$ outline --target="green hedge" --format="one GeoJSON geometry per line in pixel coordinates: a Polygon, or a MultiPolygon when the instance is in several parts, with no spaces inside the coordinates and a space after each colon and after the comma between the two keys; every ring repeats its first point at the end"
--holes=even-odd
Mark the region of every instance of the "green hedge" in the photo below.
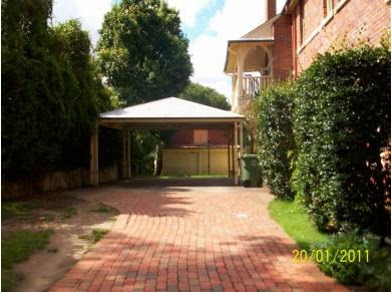
{"type": "Polygon", "coordinates": [[[389,144],[390,134],[391,85],[390,78],[390,50],[384,47],[374,48],[363,46],[346,51],[340,51],[319,56],[313,64],[302,74],[296,83],[294,128],[299,152],[296,169],[296,188],[302,196],[318,227],[322,229],[336,230],[355,225],[364,228],[369,228],[379,233],[389,232],[390,217],[386,216],[384,206],[384,195],[391,184],[381,163],[380,154],[389,144]]]}
{"type": "Polygon", "coordinates": [[[390,247],[379,247],[376,241],[357,234],[355,230],[344,234],[339,234],[331,236],[328,241],[316,244],[312,248],[312,254],[316,255],[314,258],[322,271],[328,275],[332,276],[340,282],[344,284],[359,285],[364,285],[368,288],[377,291],[390,291],[391,287],[391,278],[390,247]]]}
{"type": "Polygon", "coordinates": [[[258,151],[264,182],[269,185],[273,193],[282,198],[293,198],[294,194],[290,187],[291,169],[291,164],[295,147],[292,118],[294,96],[291,84],[282,84],[273,87],[261,93],[257,104],[258,142],[260,146],[258,151]]]}
{"type": "Polygon", "coordinates": [[[98,113],[110,107],[109,93],[103,86],[90,52],[91,45],[88,33],[82,29],[81,24],[77,19],[53,26],[51,25],[52,1],[42,0],[14,0],[12,1],[2,1],[1,37],[2,91],[1,111],[2,129],[2,177],[8,179],[17,179],[24,176],[37,176],[54,169],[89,167],[89,141],[94,122],[98,113]]]}

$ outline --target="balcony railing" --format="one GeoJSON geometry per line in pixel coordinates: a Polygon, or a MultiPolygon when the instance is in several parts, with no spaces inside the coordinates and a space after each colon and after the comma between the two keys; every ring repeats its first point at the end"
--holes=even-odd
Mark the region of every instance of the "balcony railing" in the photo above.
{"type": "Polygon", "coordinates": [[[271,76],[261,76],[257,77],[251,76],[244,76],[243,79],[243,96],[249,98],[253,99],[258,95],[260,91],[265,89],[276,80],[271,76]]]}

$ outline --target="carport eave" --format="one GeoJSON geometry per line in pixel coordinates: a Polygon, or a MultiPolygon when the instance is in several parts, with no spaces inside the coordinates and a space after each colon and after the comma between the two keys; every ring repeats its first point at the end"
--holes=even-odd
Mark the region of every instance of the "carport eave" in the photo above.
{"type": "Polygon", "coordinates": [[[183,124],[190,123],[231,123],[244,121],[245,117],[239,117],[233,118],[228,118],[100,118],[97,120],[98,124],[104,126],[104,125],[121,124],[127,125],[134,124],[139,124],[137,125],[144,124],[148,125],[155,124],[161,124],[163,125],[169,123],[185,123],[183,124]]]}

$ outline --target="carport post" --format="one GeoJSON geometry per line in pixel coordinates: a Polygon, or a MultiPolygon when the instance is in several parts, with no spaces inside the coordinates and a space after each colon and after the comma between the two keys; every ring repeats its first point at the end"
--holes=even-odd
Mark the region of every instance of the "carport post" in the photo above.
{"type": "Polygon", "coordinates": [[[123,130],[123,165],[122,169],[123,169],[122,173],[122,177],[125,178],[130,178],[130,140],[129,129],[125,128],[123,130]]]}
{"type": "Polygon", "coordinates": [[[234,168],[235,160],[234,156],[235,158],[234,151],[234,128],[236,127],[233,127],[233,131],[231,131],[230,143],[231,145],[231,177],[235,178],[234,168]]]}
{"type": "Polygon", "coordinates": [[[127,150],[128,152],[128,156],[127,154],[128,162],[127,160],[128,164],[127,166],[128,168],[128,178],[131,178],[132,173],[131,172],[131,134],[132,134],[131,130],[128,129],[128,140],[127,138],[128,144],[127,150]]]}
{"type": "Polygon", "coordinates": [[[237,186],[239,184],[238,165],[238,125],[236,121],[234,124],[234,146],[233,144],[234,150],[234,166],[233,164],[234,172],[234,182],[237,186]]]}
{"type": "Polygon", "coordinates": [[[90,184],[93,185],[98,185],[99,183],[99,177],[98,148],[98,135],[99,135],[98,131],[99,127],[97,122],[95,126],[94,132],[92,134],[90,138],[90,184]]]}
{"type": "Polygon", "coordinates": [[[231,165],[230,148],[230,141],[231,137],[230,132],[230,128],[228,128],[227,131],[227,154],[228,162],[227,160],[228,174],[229,179],[231,176],[231,165]]]}
{"type": "Polygon", "coordinates": [[[239,160],[240,176],[242,173],[241,160],[243,152],[243,121],[240,121],[239,124],[239,160]]]}

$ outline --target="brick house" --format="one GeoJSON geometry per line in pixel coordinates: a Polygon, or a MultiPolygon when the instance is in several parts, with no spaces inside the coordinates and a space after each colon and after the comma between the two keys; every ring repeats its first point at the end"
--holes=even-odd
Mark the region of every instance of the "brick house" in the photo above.
{"type": "Polygon", "coordinates": [[[338,47],[345,43],[346,45],[355,44],[362,41],[374,45],[379,44],[381,39],[390,27],[390,0],[287,0],[281,12],[276,15],[276,0],[266,0],[266,21],[240,38],[228,41],[227,51],[224,72],[232,77],[232,110],[239,113],[243,113],[247,106],[257,94],[261,90],[276,80],[296,78],[301,72],[308,67],[319,53],[324,53],[333,46],[338,47]]]}
{"type": "Polygon", "coordinates": [[[317,54],[326,52],[332,46],[338,47],[343,44],[352,45],[361,42],[365,42],[377,46],[390,27],[391,16],[390,9],[390,0],[289,0],[285,6],[284,13],[292,16],[293,42],[293,60],[294,76],[296,76],[310,65],[317,54]]]}

